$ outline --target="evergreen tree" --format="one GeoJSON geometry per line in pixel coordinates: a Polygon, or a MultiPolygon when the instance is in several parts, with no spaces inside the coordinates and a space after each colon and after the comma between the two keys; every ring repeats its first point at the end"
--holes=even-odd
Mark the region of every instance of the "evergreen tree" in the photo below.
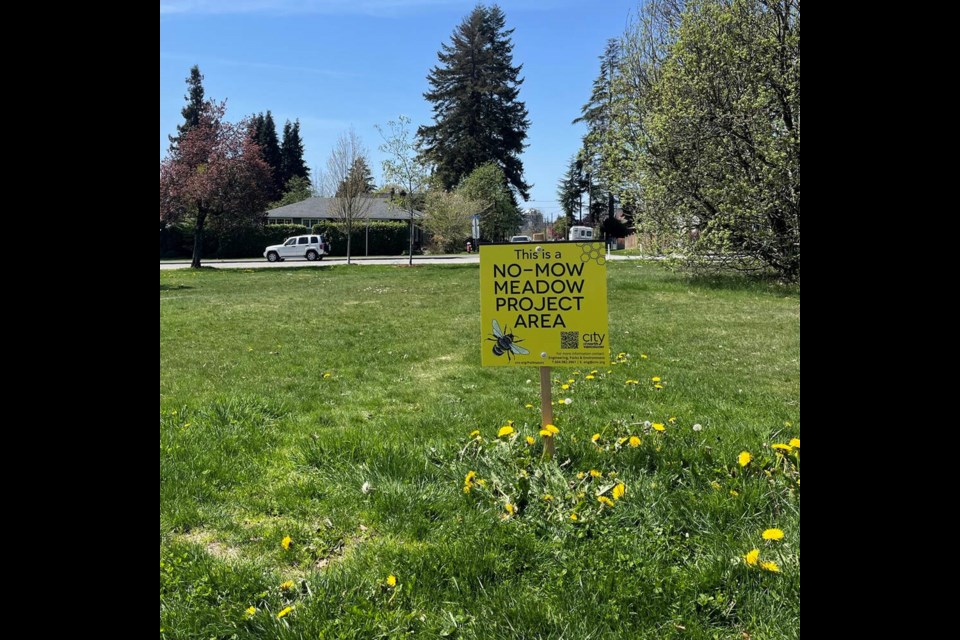
{"type": "Polygon", "coordinates": [[[586,179],[583,167],[583,162],[579,154],[575,154],[570,159],[567,170],[558,184],[557,195],[567,221],[567,227],[572,226],[575,219],[579,219],[582,214],[582,197],[586,189],[586,179]]]}
{"type": "Polygon", "coordinates": [[[354,161],[351,167],[349,175],[339,183],[335,197],[344,197],[344,194],[348,192],[369,194],[374,192],[376,188],[375,182],[368,164],[364,156],[358,156],[354,161]]]}
{"type": "Polygon", "coordinates": [[[189,90],[185,96],[187,103],[181,111],[185,123],[177,126],[177,134],[169,136],[171,151],[176,148],[183,136],[192,128],[198,125],[205,107],[203,81],[203,76],[200,72],[198,65],[194,65],[190,70],[190,74],[186,81],[189,90]]]}
{"type": "Polygon", "coordinates": [[[304,160],[304,149],[300,134],[300,123],[297,119],[293,124],[289,120],[284,124],[282,145],[280,149],[280,166],[281,184],[286,185],[293,177],[300,177],[309,178],[309,170],[304,160]]]}
{"type": "Polygon", "coordinates": [[[444,188],[451,189],[482,165],[492,162],[501,168],[507,182],[524,201],[528,198],[530,186],[523,180],[523,167],[520,158],[529,125],[528,114],[525,104],[517,99],[523,79],[518,76],[523,65],[513,66],[511,36],[514,29],[505,29],[505,17],[500,7],[477,6],[454,31],[450,44],[442,44],[438,56],[440,64],[431,69],[427,79],[431,89],[423,95],[433,106],[434,125],[419,127],[418,132],[424,158],[432,164],[444,188]]]}

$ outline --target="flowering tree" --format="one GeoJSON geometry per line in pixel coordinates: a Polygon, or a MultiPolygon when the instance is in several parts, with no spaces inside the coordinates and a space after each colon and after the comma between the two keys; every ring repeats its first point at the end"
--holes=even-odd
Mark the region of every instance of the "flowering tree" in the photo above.
{"type": "Polygon", "coordinates": [[[198,123],[181,136],[178,144],[160,164],[160,219],[165,222],[194,221],[195,235],[192,268],[200,268],[204,229],[208,223],[223,227],[248,223],[257,219],[262,215],[268,200],[271,177],[269,166],[263,160],[259,149],[250,137],[248,122],[233,124],[224,121],[225,105],[208,100],[204,105],[198,123]]]}

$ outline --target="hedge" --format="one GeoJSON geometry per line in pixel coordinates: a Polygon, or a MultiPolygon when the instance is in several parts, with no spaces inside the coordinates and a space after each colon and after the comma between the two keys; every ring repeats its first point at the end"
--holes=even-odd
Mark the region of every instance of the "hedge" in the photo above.
{"type": "MultiPolygon", "coordinates": [[[[399,255],[407,253],[409,242],[409,223],[388,221],[370,221],[369,226],[369,255],[399,255]]],[[[344,225],[336,223],[321,223],[313,226],[313,232],[323,234],[327,242],[331,243],[331,256],[346,256],[346,235],[344,225]]],[[[361,256],[366,254],[366,242],[367,226],[366,221],[355,221],[352,231],[351,252],[352,256],[361,256]]]]}

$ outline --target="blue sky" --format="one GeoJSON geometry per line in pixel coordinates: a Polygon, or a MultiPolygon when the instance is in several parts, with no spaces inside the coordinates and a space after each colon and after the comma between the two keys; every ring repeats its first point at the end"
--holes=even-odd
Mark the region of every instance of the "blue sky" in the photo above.
{"type": "MultiPolygon", "coordinates": [[[[200,65],[207,97],[228,100],[228,119],[237,120],[256,112],[271,110],[280,130],[285,120],[300,118],[308,166],[322,168],[337,136],[353,126],[368,148],[375,176],[380,183],[381,138],[374,127],[403,114],[412,118],[414,126],[431,122],[430,105],[423,99],[428,71],[437,63],[437,51],[477,2],[450,0],[160,0],[160,158],[166,154],[169,135],[181,120],[186,78],[193,63],[200,65]]],[[[499,3],[506,15],[508,29],[513,27],[514,63],[523,63],[520,99],[526,102],[531,123],[523,159],[526,181],[534,184],[529,204],[554,217],[561,211],[556,201],[556,186],[571,155],[579,148],[583,126],[570,124],[589,95],[606,39],[619,36],[641,0],[506,0],[499,3]]]]}

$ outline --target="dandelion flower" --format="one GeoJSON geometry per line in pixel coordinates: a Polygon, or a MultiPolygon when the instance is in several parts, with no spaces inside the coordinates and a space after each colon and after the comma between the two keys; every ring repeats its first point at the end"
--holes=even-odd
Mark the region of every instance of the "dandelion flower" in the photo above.
{"type": "Polygon", "coordinates": [[[559,429],[554,425],[552,424],[548,424],[544,426],[544,429],[548,431],[553,434],[555,434],[559,433],[559,429]]]}
{"type": "Polygon", "coordinates": [[[397,579],[395,575],[389,574],[385,580],[385,585],[390,588],[395,588],[397,584],[397,579]]]}
{"type": "Polygon", "coordinates": [[[721,489],[721,485],[719,482],[715,481],[711,481],[710,486],[715,490],[719,490],[721,489]]]}
{"type": "Polygon", "coordinates": [[[472,470],[466,474],[464,482],[463,491],[465,493],[470,493],[470,492],[474,485],[474,480],[476,477],[476,472],[472,470]]]}
{"type": "Polygon", "coordinates": [[[572,384],[576,381],[573,379],[568,379],[567,382],[568,384],[572,384]]]}
{"type": "Polygon", "coordinates": [[[600,433],[596,433],[591,437],[591,441],[595,443],[599,440],[601,436],[600,433]]]}
{"type": "Polygon", "coordinates": [[[572,404],[573,400],[572,399],[568,397],[563,400],[563,404],[568,405],[572,404]]]}
{"type": "Polygon", "coordinates": [[[604,475],[600,471],[593,469],[592,468],[589,472],[592,478],[600,478],[604,475]]]}
{"type": "Polygon", "coordinates": [[[584,377],[587,380],[594,380],[595,378],[595,376],[591,374],[584,377]]]}
{"type": "Polygon", "coordinates": [[[585,472],[578,472],[577,477],[578,479],[582,479],[586,476],[585,472]]]}
{"type": "Polygon", "coordinates": [[[700,432],[703,428],[701,424],[697,423],[693,425],[692,430],[696,432],[700,432]]]}
{"type": "Polygon", "coordinates": [[[277,615],[277,619],[281,619],[288,615],[289,614],[294,610],[294,606],[288,606],[280,611],[277,615]]]}
{"type": "Polygon", "coordinates": [[[744,558],[747,564],[751,566],[755,566],[758,564],[758,560],[760,552],[759,549],[753,549],[744,556],[744,558]]]}
{"type": "Polygon", "coordinates": [[[322,377],[325,379],[329,378],[333,375],[329,372],[325,372],[322,377]]]}
{"type": "Polygon", "coordinates": [[[530,403],[525,404],[525,406],[526,409],[530,409],[534,408],[534,405],[530,403]]]}
{"type": "Polygon", "coordinates": [[[571,513],[569,517],[569,519],[573,521],[577,521],[578,520],[578,516],[577,513],[571,513]]]}
{"type": "Polygon", "coordinates": [[[532,445],[535,443],[535,439],[531,436],[526,436],[525,440],[527,444],[528,445],[532,445]]]}
{"type": "Polygon", "coordinates": [[[618,440],[618,444],[621,445],[622,445],[628,441],[628,439],[627,437],[623,437],[618,440]]]}
{"type": "Polygon", "coordinates": [[[292,543],[292,538],[288,535],[283,538],[281,542],[281,545],[284,550],[289,550],[290,547],[292,543]]]}
{"type": "Polygon", "coordinates": [[[626,386],[627,385],[635,385],[639,384],[639,380],[629,379],[625,381],[626,386]]]}
{"type": "Polygon", "coordinates": [[[781,529],[775,528],[771,528],[766,530],[762,533],[762,539],[770,541],[776,541],[780,540],[784,538],[784,533],[781,529]]]}
{"type": "Polygon", "coordinates": [[[514,433],[513,427],[509,425],[506,425],[499,428],[497,436],[500,437],[508,436],[514,433]]]}
{"type": "Polygon", "coordinates": [[[655,384],[654,387],[657,390],[661,390],[664,388],[663,385],[659,384],[655,384]]]}
{"type": "Polygon", "coordinates": [[[569,390],[570,386],[569,384],[565,384],[561,385],[561,390],[569,390]]]}
{"type": "Polygon", "coordinates": [[[746,451],[742,451],[738,457],[738,463],[741,467],[745,467],[751,462],[753,458],[751,454],[746,451]]]}
{"type": "Polygon", "coordinates": [[[760,567],[764,570],[775,573],[779,573],[780,569],[776,562],[772,561],[765,561],[760,563],[760,567]]]}
{"type": "Polygon", "coordinates": [[[543,497],[544,500],[548,502],[550,502],[554,500],[554,497],[550,494],[544,494],[543,497]]]}
{"type": "Polygon", "coordinates": [[[629,439],[629,446],[635,448],[641,445],[641,440],[639,437],[635,436],[631,436],[629,439]]]}
{"type": "Polygon", "coordinates": [[[286,591],[288,591],[294,588],[294,581],[292,580],[287,580],[279,585],[281,590],[286,591]]]}
{"type": "Polygon", "coordinates": [[[614,500],[618,500],[622,498],[625,494],[626,488],[625,484],[619,483],[612,489],[612,496],[614,500]]]}
{"type": "Polygon", "coordinates": [[[553,433],[550,431],[546,429],[542,429],[538,432],[541,437],[552,437],[553,433]]]}
{"type": "Polygon", "coordinates": [[[609,498],[605,496],[600,496],[596,499],[604,506],[610,508],[614,507],[613,501],[609,498]]]}
{"type": "Polygon", "coordinates": [[[800,439],[798,438],[794,438],[789,441],[789,446],[796,449],[800,449],[800,439]]]}
{"type": "Polygon", "coordinates": [[[657,383],[661,382],[661,377],[657,376],[653,376],[651,379],[652,382],[657,383]]]}
{"type": "Polygon", "coordinates": [[[792,447],[790,445],[779,443],[774,444],[770,447],[775,450],[779,454],[787,454],[792,451],[792,447]]]}
{"type": "Polygon", "coordinates": [[[504,506],[506,513],[510,515],[508,516],[512,516],[516,514],[516,509],[515,507],[511,502],[507,502],[504,506]]]}
{"type": "Polygon", "coordinates": [[[665,425],[661,423],[654,423],[651,425],[654,430],[660,432],[664,432],[665,430],[665,425]]]}
{"type": "Polygon", "coordinates": [[[245,611],[245,615],[248,619],[249,618],[253,617],[257,612],[257,608],[254,606],[249,606],[245,611]]]}
{"type": "Polygon", "coordinates": [[[737,497],[740,495],[738,491],[732,489],[729,491],[729,495],[733,497],[737,497]]]}
{"type": "Polygon", "coordinates": [[[470,432],[469,437],[471,438],[475,438],[480,436],[481,435],[479,430],[474,430],[470,432]]]}
{"type": "Polygon", "coordinates": [[[621,352],[617,354],[617,359],[622,359],[626,357],[626,353],[625,352],[621,352]]]}
{"type": "Polygon", "coordinates": [[[672,424],[676,423],[676,417],[669,417],[668,420],[668,422],[672,424]]]}

